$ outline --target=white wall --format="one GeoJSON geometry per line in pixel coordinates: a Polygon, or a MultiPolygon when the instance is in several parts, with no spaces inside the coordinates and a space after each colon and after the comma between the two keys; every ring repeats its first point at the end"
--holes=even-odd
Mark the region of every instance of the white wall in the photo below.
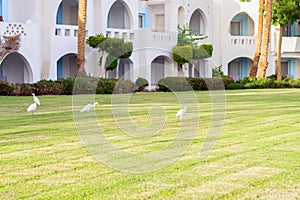
{"type": "Polygon", "coordinates": [[[16,0],[9,0],[8,3],[9,4],[8,6],[9,12],[8,10],[9,15],[8,17],[10,22],[25,22],[29,19],[37,19],[36,13],[37,9],[35,5],[35,0],[22,0],[24,1],[16,0]]]}
{"type": "MultiPolygon", "coordinates": [[[[254,28],[249,25],[248,30],[254,33],[253,39],[256,35],[257,28],[258,6],[258,0],[253,0],[249,3],[242,3],[236,0],[208,0],[162,1],[157,5],[154,4],[148,5],[149,2],[141,2],[137,0],[123,0],[125,6],[128,13],[128,19],[125,19],[125,28],[130,20],[131,32],[134,33],[134,51],[131,59],[135,68],[143,68],[142,72],[134,72],[132,79],[134,79],[141,75],[150,78],[150,69],[152,60],[158,56],[164,55],[172,59],[171,49],[176,43],[177,38],[176,35],[178,20],[178,9],[181,5],[184,9],[184,23],[188,23],[194,11],[200,9],[203,13],[203,22],[205,25],[205,33],[208,37],[206,42],[213,44],[214,48],[213,57],[205,61],[206,70],[204,74],[211,74],[211,68],[223,64],[223,72],[227,73],[228,63],[234,59],[240,57],[245,57],[252,58],[254,53],[255,45],[232,45],[232,38],[228,31],[230,22],[235,15],[241,12],[246,12],[254,21],[254,28]],[[172,31],[163,33],[157,33],[146,30],[137,31],[138,21],[138,8],[139,4],[150,7],[150,26],[155,26],[155,15],[160,14],[165,14],[165,28],[172,31]]],[[[16,0],[9,0],[9,19],[14,22],[28,22],[23,24],[27,35],[23,37],[20,52],[28,61],[33,72],[33,81],[35,82],[44,78],[49,79],[56,79],[57,70],[56,63],[59,58],[69,53],[77,53],[77,37],[61,37],[55,36],[56,18],[57,10],[61,0],[28,0],[24,1],[16,0]]],[[[108,13],[115,0],[88,0],[88,12],[87,23],[88,35],[93,35],[107,32],[107,21],[108,13]]],[[[98,64],[99,58],[99,52],[86,47],[86,54],[87,61],[86,65],[88,73],[96,76],[99,72],[98,64]]],[[[274,64],[275,63],[276,35],[273,28],[270,48],[275,51],[269,53],[269,62],[271,67],[269,67],[267,73],[271,74],[275,73],[274,64]]],[[[114,21],[119,22],[119,18],[124,18],[124,12],[116,13],[114,21]]],[[[3,32],[4,26],[0,25],[1,32],[3,32]]],[[[76,29],[76,26],[70,26],[70,28],[76,29]]],[[[300,54],[292,54],[297,57],[300,54]]],[[[299,59],[296,64],[299,66],[299,59]]],[[[299,69],[297,72],[300,75],[299,69]]]]}

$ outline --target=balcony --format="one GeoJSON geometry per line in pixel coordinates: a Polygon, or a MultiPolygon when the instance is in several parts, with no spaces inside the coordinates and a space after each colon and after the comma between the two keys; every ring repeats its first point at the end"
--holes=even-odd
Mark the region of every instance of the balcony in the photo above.
{"type": "Polygon", "coordinates": [[[78,26],[70,25],[56,25],[55,28],[55,36],[62,37],[77,37],[78,35],[78,26]]]}
{"type": "Polygon", "coordinates": [[[26,30],[27,24],[21,23],[14,23],[0,22],[0,35],[11,36],[17,35],[21,34],[21,36],[26,36],[27,34],[26,30]]]}
{"type": "Polygon", "coordinates": [[[167,1],[163,0],[148,0],[147,3],[148,1],[148,5],[152,5],[163,4],[167,1]]]}
{"type": "Polygon", "coordinates": [[[242,56],[240,55],[246,56],[244,55],[251,56],[252,56],[255,50],[256,44],[256,37],[254,36],[230,36],[224,40],[224,44],[223,49],[224,49],[224,53],[230,57],[236,57],[237,55],[242,56]]]}
{"type": "Polygon", "coordinates": [[[106,32],[106,36],[108,37],[115,38],[122,38],[126,41],[133,41],[134,39],[134,32],[131,31],[127,29],[119,29],[107,28],[106,32]]]}
{"type": "Polygon", "coordinates": [[[296,53],[296,52],[300,53],[300,37],[283,37],[282,44],[282,52],[285,53],[296,53]]]}
{"type": "Polygon", "coordinates": [[[231,45],[234,46],[241,46],[239,47],[246,46],[255,46],[256,38],[257,37],[251,36],[231,36],[231,45]]]}
{"type": "Polygon", "coordinates": [[[166,49],[170,50],[177,42],[177,33],[175,32],[170,32],[166,31],[164,32],[161,30],[150,28],[146,28],[133,30],[119,29],[114,29],[108,28],[106,31],[106,36],[116,38],[123,38],[127,41],[132,41],[134,45],[134,48],[157,48],[166,49]]]}

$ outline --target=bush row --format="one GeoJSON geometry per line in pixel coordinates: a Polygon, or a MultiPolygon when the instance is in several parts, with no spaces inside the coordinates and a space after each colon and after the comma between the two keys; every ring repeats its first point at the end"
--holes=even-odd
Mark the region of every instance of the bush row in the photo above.
{"type": "Polygon", "coordinates": [[[126,80],[108,79],[102,79],[91,77],[82,77],[77,79],[73,78],[69,78],[57,80],[56,81],[50,80],[42,80],[32,84],[10,84],[7,82],[0,81],[0,95],[5,96],[28,96],[34,93],[37,95],[60,95],[83,94],[94,93],[101,94],[124,93],[130,93],[135,91],[136,87],[134,83],[130,81],[126,80]]]}
{"type": "MultiPolygon", "coordinates": [[[[138,78],[135,83],[128,80],[108,79],[102,79],[91,77],[82,77],[77,79],[71,78],[61,79],[56,81],[48,80],[42,80],[33,84],[10,84],[7,82],[0,81],[0,95],[5,96],[11,95],[18,96],[28,96],[34,93],[37,95],[64,95],[92,93],[101,94],[124,93],[132,93],[138,91],[144,91],[144,88],[148,85],[148,81],[142,78],[138,78]]],[[[161,79],[158,83],[158,90],[163,92],[178,91],[205,90],[234,89],[247,89],[270,88],[300,88],[300,79],[293,79],[287,78],[280,81],[270,78],[263,78],[259,80],[255,78],[246,77],[245,79],[234,82],[233,79],[227,76],[222,76],[218,78],[196,78],[174,77],[169,77],[161,79]]]]}
{"type": "Polygon", "coordinates": [[[218,78],[194,78],[174,77],[170,77],[164,78],[159,81],[159,90],[164,92],[175,91],[182,91],[201,90],[205,90],[234,89],[249,89],[270,88],[300,88],[300,79],[293,79],[287,78],[280,81],[270,78],[263,78],[259,80],[255,78],[247,77],[245,79],[235,82],[234,82],[232,78],[227,76],[222,76],[218,78]]]}

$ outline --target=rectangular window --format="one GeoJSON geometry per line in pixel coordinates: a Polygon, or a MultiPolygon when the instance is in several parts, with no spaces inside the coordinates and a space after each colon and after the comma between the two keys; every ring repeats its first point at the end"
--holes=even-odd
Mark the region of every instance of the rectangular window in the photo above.
{"type": "Polygon", "coordinates": [[[289,61],[282,61],[281,64],[281,71],[283,76],[288,76],[289,74],[289,61]]]}
{"type": "Polygon", "coordinates": [[[164,14],[158,14],[154,17],[156,18],[155,23],[156,21],[156,27],[158,32],[164,32],[165,24],[165,18],[164,14]]]}
{"type": "Polygon", "coordinates": [[[138,17],[138,28],[144,28],[144,24],[145,16],[144,14],[139,14],[138,17]]]}
{"type": "Polygon", "coordinates": [[[289,24],[284,26],[283,35],[285,37],[290,37],[291,35],[291,25],[289,24]]]}
{"type": "Polygon", "coordinates": [[[241,76],[241,61],[237,60],[232,61],[229,65],[228,69],[228,73],[234,80],[235,81],[239,80],[241,78],[240,74],[241,76]]]}
{"type": "Polygon", "coordinates": [[[239,21],[233,20],[232,22],[231,20],[231,24],[230,31],[231,35],[235,36],[239,36],[242,35],[241,32],[241,21],[239,21]]]}
{"type": "Polygon", "coordinates": [[[295,21],[296,25],[296,36],[299,37],[300,37],[300,21],[299,19],[296,23],[295,21]]]}

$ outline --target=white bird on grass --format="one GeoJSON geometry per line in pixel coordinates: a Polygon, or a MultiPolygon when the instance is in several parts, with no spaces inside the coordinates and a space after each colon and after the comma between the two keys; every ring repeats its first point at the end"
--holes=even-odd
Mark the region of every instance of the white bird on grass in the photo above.
{"type": "Polygon", "coordinates": [[[37,105],[37,104],[35,101],[34,103],[30,105],[27,109],[27,112],[31,112],[33,116],[35,109],[36,111],[37,105]]]}
{"type": "Polygon", "coordinates": [[[88,104],[83,107],[80,112],[88,112],[92,109],[97,105],[99,105],[98,101],[97,103],[96,101],[94,104],[88,104]]]}
{"type": "Polygon", "coordinates": [[[40,105],[40,101],[39,100],[35,95],[36,94],[32,93],[34,101],[36,104],[40,105]]]}
{"type": "Polygon", "coordinates": [[[179,110],[176,115],[176,118],[180,118],[182,120],[184,116],[185,115],[187,110],[187,106],[184,106],[184,108],[179,110]]]}

